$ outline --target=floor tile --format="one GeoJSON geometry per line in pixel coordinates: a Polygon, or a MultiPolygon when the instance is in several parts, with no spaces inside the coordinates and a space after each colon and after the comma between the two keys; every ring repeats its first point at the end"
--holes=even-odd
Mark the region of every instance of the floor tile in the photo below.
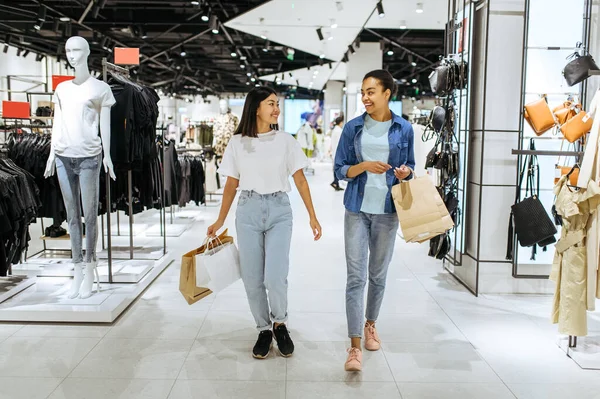
{"type": "Polygon", "coordinates": [[[600,384],[588,384],[584,385],[580,384],[556,384],[552,383],[536,384],[515,384],[509,383],[508,386],[518,399],[600,399],[600,384]]]}
{"type": "Polygon", "coordinates": [[[378,328],[378,332],[383,342],[410,342],[414,343],[423,342],[443,342],[466,341],[465,337],[443,311],[439,310],[437,311],[433,310],[422,314],[381,314],[377,324],[378,328]]]}
{"type": "Polygon", "coordinates": [[[287,381],[312,381],[333,382],[356,381],[371,381],[394,382],[393,376],[382,351],[375,352],[363,351],[363,371],[359,373],[349,373],[344,370],[347,354],[346,350],[348,344],[340,342],[296,342],[294,356],[288,359],[287,370],[287,381]]]}
{"type": "Polygon", "coordinates": [[[397,382],[442,383],[446,382],[467,383],[501,383],[494,372],[468,343],[444,343],[414,344],[384,343],[384,353],[397,382]]]}
{"type": "Polygon", "coordinates": [[[71,377],[88,378],[123,378],[134,379],[138,378],[147,379],[176,379],[188,353],[192,346],[193,340],[130,339],[129,339],[104,338],[73,372],[71,377]]]}
{"type": "Polygon", "coordinates": [[[349,341],[347,329],[346,313],[297,313],[290,314],[289,324],[291,337],[294,341],[317,342],[349,341]]]}
{"type": "Polygon", "coordinates": [[[29,324],[18,331],[13,335],[16,337],[53,337],[76,338],[102,338],[111,330],[112,326],[84,325],[42,324],[29,324]]]}
{"type": "Polygon", "coordinates": [[[256,324],[250,312],[218,311],[210,311],[207,316],[199,332],[198,337],[200,339],[231,340],[255,341],[258,335],[256,328],[256,324]]]}
{"type": "Polygon", "coordinates": [[[62,378],[31,378],[19,377],[0,377],[0,398],[5,399],[15,399],[19,398],[34,399],[46,399],[52,392],[61,382],[62,378]]]}
{"type": "Polygon", "coordinates": [[[470,384],[460,383],[397,383],[403,399],[481,399],[515,399],[515,397],[507,387],[501,383],[491,383],[483,384],[472,383],[470,384]]]}
{"type": "Polygon", "coordinates": [[[187,340],[195,339],[203,324],[207,313],[206,311],[196,311],[176,309],[165,310],[163,309],[148,309],[136,308],[127,314],[118,321],[107,335],[110,338],[132,338],[181,339],[187,340]]]}
{"type": "Polygon", "coordinates": [[[48,399],[103,399],[107,398],[114,399],[167,399],[175,381],[171,380],[147,379],[101,379],[79,378],[66,378],[48,399]]]}
{"type": "Polygon", "coordinates": [[[6,377],[10,376],[25,377],[42,377],[65,378],[93,348],[100,340],[96,338],[68,338],[46,337],[11,337],[0,344],[0,375],[6,377]]]}
{"type": "Polygon", "coordinates": [[[309,291],[299,290],[290,290],[288,297],[289,297],[289,310],[291,314],[296,313],[338,313],[345,308],[345,290],[313,290],[309,291]]]}
{"type": "Polygon", "coordinates": [[[178,379],[213,380],[256,381],[284,381],[286,376],[286,360],[277,354],[276,348],[272,349],[268,359],[260,360],[252,358],[252,351],[255,341],[231,341],[197,340],[194,345],[186,360],[180,375],[178,379]]]}
{"type": "Polygon", "coordinates": [[[236,399],[240,398],[249,399],[285,399],[285,382],[247,381],[242,382],[234,381],[208,381],[186,380],[178,380],[172,390],[169,399],[236,399]]]}
{"type": "Polygon", "coordinates": [[[402,398],[395,383],[383,382],[347,382],[343,383],[339,382],[287,382],[287,399],[356,399],[373,398],[400,399],[402,398]]]}

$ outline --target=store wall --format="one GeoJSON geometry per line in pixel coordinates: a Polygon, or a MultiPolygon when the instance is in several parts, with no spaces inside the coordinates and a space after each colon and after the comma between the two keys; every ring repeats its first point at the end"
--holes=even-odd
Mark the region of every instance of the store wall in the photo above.
{"type": "MultiPolygon", "coordinates": [[[[23,92],[40,92],[51,91],[51,77],[53,74],[62,75],[72,75],[72,72],[67,70],[64,66],[57,62],[55,58],[49,57],[44,58],[40,63],[35,60],[37,54],[31,53],[26,57],[17,56],[17,48],[10,46],[7,53],[0,52],[0,101],[9,99],[8,91],[8,76],[12,76],[10,85],[12,93],[11,98],[14,101],[27,101],[27,95],[23,92]],[[19,79],[25,79],[32,82],[24,82],[19,79]],[[49,83],[46,90],[46,83],[49,83]]],[[[38,101],[49,101],[52,97],[48,95],[46,96],[32,96],[32,112],[36,111],[38,101]]]]}
{"type": "Polygon", "coordinates": [[[347,64],[347,93],[346,117],[350,120],[361,114],[364,110],[361,103],[360,92],[364,75],[370,71],[382,68],[382,51],[379,43],[361,43],[360,48],[357,48],[355,53],[351,54],[349,62],[347,64]]]}

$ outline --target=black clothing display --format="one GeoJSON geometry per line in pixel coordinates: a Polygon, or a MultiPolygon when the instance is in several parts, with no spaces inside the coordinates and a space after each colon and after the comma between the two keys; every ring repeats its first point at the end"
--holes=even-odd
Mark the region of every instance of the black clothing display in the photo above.
{"type": "Polygon", "coordinates": [[[180,207],[185,207],[191,200],[197,205],[205,203],[205,189],[204,191],[205,175],[202,157],[184,156],[179,158],[178,162],[181,170],[181,179],[179,183],[179,199],[178,203],[180,207]]]}
{"type": "Polygon", "coordinates": [[[10,264],[18,263],[22,254],[27,248],[30,237],[28,231],[30,223],[35,220],[36,215],[41,204],[38,188],[32,175],[15,164],[11,159],[0,159],[0,276],[7,276],[10,264]]]}
{"type": "Polygon", "coordinates": [[[15,164],[29,173],[35,178],[35,182],[40,191],[41,207],[39,208],[36,216],[53,219],[55,225],[59,225],[66,220],[66,211],[59,185],[57,176],[55,175],[47,179],[44,176],[46,164],[50,153],[51,141],[51,134],[41,134],[26,133],[20,134],[12,133],[7,141],[8,153],[9,158],[13,160],[15,164]]]}

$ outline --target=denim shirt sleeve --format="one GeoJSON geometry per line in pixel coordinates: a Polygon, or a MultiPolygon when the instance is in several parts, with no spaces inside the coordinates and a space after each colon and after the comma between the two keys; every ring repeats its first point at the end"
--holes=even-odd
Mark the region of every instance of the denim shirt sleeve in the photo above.
{"type": "MultiPolygon", "coordinates": [[[[414,171],[416,165],[414,151],[414,130],[412,125],[410,125],[409,124],[407,138],[408,136],[408,159],[406,164],[410,169],[414,171]]],[[[412,173],[404,180],[408,180],[413,178],[414,173],[412,173]]]]}
{"type": "Polygon", "coordinates": [[[356,165],[352,162],[356,159],[352,153],[353,149],[353,138],[351,124],[345,124],[337,149],[335,157],[334,166],[335,175],[340,180],[344,180],[349,182],[355,180],[346,176],[350,167],[356,165]]]}

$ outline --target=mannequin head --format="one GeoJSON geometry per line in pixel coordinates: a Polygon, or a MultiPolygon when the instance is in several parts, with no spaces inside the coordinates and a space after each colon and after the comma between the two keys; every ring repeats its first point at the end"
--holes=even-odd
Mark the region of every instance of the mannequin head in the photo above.
{"type": "Polygon", "coordinates": [[[68,39],[65,46],[65,53],[68,61],[71,66],[77,70],[84,65],[87,69],[88,61],[88,57],[90,53],[90,49],[88,43],[83,37],[75,36],[68,39]]]}
{"type": "Polygon", "coordinates": [[[219,102],[220,113],[223,114],[229,112],[229,101],[226,99],[221,99],[219,102]]]}

